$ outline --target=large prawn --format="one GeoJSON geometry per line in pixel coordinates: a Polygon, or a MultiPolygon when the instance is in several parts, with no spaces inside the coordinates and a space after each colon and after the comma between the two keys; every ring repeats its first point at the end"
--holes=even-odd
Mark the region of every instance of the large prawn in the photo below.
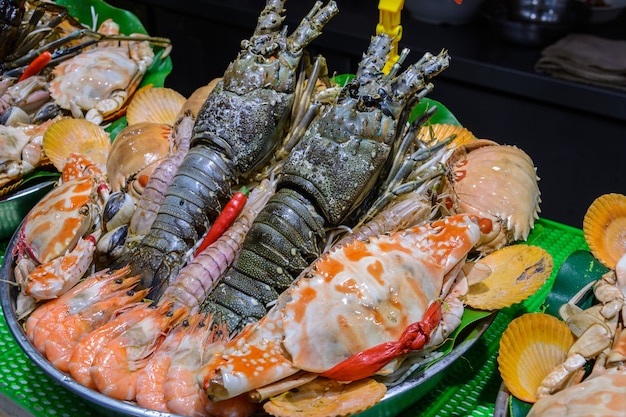
{"type": "MultiPolygon", "coordinates": [[[[107,342],[94,354],[90,374],[96,388],[102,393],[110,397],[122,400],[135,400],[137,381],[140,370],[144,368],[153,354],[169,332],[179,324],[187,313],[186,309],[182,308],[175,310],[171,309],[171,304],[165,304],[159,308],[154,308],[145,302],[144,310],[149,310],[153,313],[145,316],[111,340],[107,342]]],[[[133,310],[131,317],[136,315],[133,310]]]]}
{"type": "Polygon", "coordinates": [[[306,46],[320,34],[323,27],[338,10],[333,0],[324,7],[319,1],[290,36],[282,29],[284,0],[268,0],[251,39],[242,42],[242,50],[237,59],[230,64],[223,77],[205,101],[196,118],[190,148],[167,191],[163,202],[150,230],[133,253],[121,260],[131,265],[131,273],[141,274],[143,286],[153,289],[154,298],[178,272],[184,262],[185,255],[208,228],[230,196],[232,185],[264,164],[272,155],[274,149],[280,144],[287,129],[297,81],[297,70],[306,46]]]}
{"type": "Polygon", "coordinates": [[[407,121],[414,104],[431,89],[430,79],[448,66],[449,60],[445,50],[437,56],[429,54],[397,76],[393,73],[386,75],[382,72],[391,43],[391,38],[383,34],[374,37],[357,70],[356,77],[342,89],[335,102],[325,107],[315,119],[284,162],[278,180],[277,191],[257,217],[245,239],[238,257],[207,300],[206,309],[212,313],[215,323],[227,322],[230,334],[236,334],[248,323],[257,321],[266,314],[268,307],[291,283],[298,274],[320,256],[326,243],[326,228],[344,225],[349,216],[364,202],[369,201],[372,192],[381,181],[396,157],[394,150],[404,148],[398,144],[411,129],[407,121]]]}
{"type": "Polygon", "coordinates": [[[124,277],[127,272],[127,268],[115,271],[103,270],[84,280],[59,297],[41,305],[30,314],[25,324],[26,335],[33,344],[41,353],[45,353],[45,344],[55,326],[72,314],[76,314],[89,307],[97,301],[109,296],[117,290],[128,286],[128,281],[115,282],[124,277]]]}

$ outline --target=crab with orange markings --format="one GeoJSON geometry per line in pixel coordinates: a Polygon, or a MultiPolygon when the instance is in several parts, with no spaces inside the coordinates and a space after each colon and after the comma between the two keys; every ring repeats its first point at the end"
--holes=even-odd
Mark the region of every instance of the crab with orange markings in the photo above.
{"type": "Polygon", "coordinates": [[[87,271],[91,263],[97,240],[99,236],[99,213],[109,192],[103,177],[84,177],[64,182],[48,193],[27,215],[20,230],[16,247],[17,256],[15,271],[16,281],[20,288],[20,297],[18,297],[18,315],[26,315],[33,306],[33,301],[52,299],[57,297],[73,286],[87,271]]]}
{"type": "Polygon", "coordinates": [[[262,320],[249,326],[203,366],[201,373],[205,390],[215,400],[230,398],[286,378],[302,370],[340,381],[360,380],[375,374],[387,374],[393,371],[409,351],[425,348],[445,313],[440,298],[447,295],[442,291],[453,291],[457,283],[465,278],[460,270],[469,252],[490,230],[491,222],[469,215],[456,215],[404,231],[371,238],[368,242],[356,241],[332,250],[314,263],[309,271],[301,275],[295,284],[280,297],[277,303],[262,320]],[[321,318],[318,311],[327,312],[321,318]]]}
{"type": "Polygon", "coordinates": [[[200,378],[209,397],[216,401],[247,394],[256,401],[270,400],[264,404],[266,412],[278,416],[312,415],[329,417],[356,413],[375,405],[384,395],[384,385],[369,378],[394,373],[410,351],[430,352],[442,344],[460,324],[464,309],[462,296],[471,293],[468,278],[489,280],[487,285],[474,292],[471,302],[477,308],[494,309],[520,302],[542,285],[553,270],[551,256],[537,247],[519,245],[491,260],[488,255],[480,265],[467,257],[491,234],[491,219],[465,214],[443,217],[427,224],[362,241],[354,240],[335,247],[312,264],[278,300],[268,314],[257,323],[249,325],[228,344],[216,347],[201,369],[200,378]],[[359,407],[346,409],[341,412],[316,406],[327,394],[341,396],[344,392],[362,398],[359,407]],[[532,282],[522,288],[510,283],[525,278],[532,282]],[[508,284],[510,296],[496,304],[490,298],[502,298],[508,284]],[[511,255],[519,260],[510,263],[511,255]]]}

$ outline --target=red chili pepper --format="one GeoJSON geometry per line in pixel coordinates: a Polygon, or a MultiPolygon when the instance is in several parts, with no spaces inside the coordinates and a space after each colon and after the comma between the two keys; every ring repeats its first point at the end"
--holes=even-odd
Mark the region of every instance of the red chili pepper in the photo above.
{"type": "Polygon", "coordinates": [[[382,343],[360,352],[341,362],[319,376],[330,378],[339,381],[353,381],[369,377],[395,358],[412,350],[417,350],[422,348],[429,340],[432,329],[437,326],[442,317],[441,301],[436,301],[430,305],[425,313],[422,321],[411,324],[405,330],[398,341],[382,343]]]}
{"type": "Polygon", "coordinates": [[[31,62],[26,68],[18,80],[19,82],[30,77],[38,73],[50,62],[52,58],[52,54],[48,51],[44,51],[31,62]]]}
{"type": "Polygon", "coordinates": [[[208,231],[200,245],[196,251],[194,257],[196,256],[211,244],[215,242],[228,228],[230,226],[241,211],[246,203],[249,192],[247,187],[243,186],[230,200],[226,205],[214,223],[208,231]]]}

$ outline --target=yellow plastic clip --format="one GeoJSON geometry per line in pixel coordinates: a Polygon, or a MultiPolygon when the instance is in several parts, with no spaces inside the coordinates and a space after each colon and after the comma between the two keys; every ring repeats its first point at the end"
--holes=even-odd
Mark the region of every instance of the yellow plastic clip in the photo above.
{"type": "Polygon", "coordinates": [[[391,37],[392,37],[391,49],[388,55],[388,60],[382,72],[388,73],[399,58],[398,51],[398,43],[402,36],[402,27],[400,24],[401,18],[401,14],[404,4],[404,0],[380,0],[378,8],[379,10],[379,22],[376,27],[376,34],[385,33],[391,37]]]}

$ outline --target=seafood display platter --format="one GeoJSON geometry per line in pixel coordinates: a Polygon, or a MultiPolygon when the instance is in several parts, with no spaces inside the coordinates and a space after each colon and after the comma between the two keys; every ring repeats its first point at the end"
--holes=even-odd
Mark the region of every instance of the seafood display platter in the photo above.
{"type": "MultiPolygon", "coordinates": [[[[388,384],[387,395],[376,405],[359,415],[368,417],[404,414],[408,416],[444,415],[493,415],[493,407],[490,396],[500,384],[496,361],[499,339],[508,323],[520,313],[542,310],[555,281],[556,272],[561,264],[572,251],[585,248],[586,244],[580,230],[566,227],[540,218],[526,243],[544,248],[553,258],[554,272],[546,284],[533,296],[523,302],[496,312],[466,309],[460,327],[429,358],[419,365],[413,362],[417,354],[404,362],[414,366],[400,379],[388,384]]],[[[15,283],[16,249],[24,235],[16,223],[17,231],[0,237],[0,253],[2,260],[0,275],[0,344],[0,392],[34,415],[92,416],[154,416],[169,417],[174,415],[141,408],[136,403],[117,400],[81,385],[68,374],[58,370],[35,348],[26,335],[23,322],[17,319],[16,306],[19,289],[15,283]]],[[[126,19],[133,32],[145,32],[139,21],[130,14],[120,9],[112,8],[100,0],[90,0],[80,3],[80,9],[76,8],[77,2],[57,0],[67,7],[70,13],[82,21],[94,16],[112,17],[121,24],[126,19]],[[91,8],[90,13],[82,17],[86,3],[91,8]]],[[[164,79],[171,69],[171,61],[157,59],[158,67],[144,77],[143,84],[164,85],[164,79]]],[[[113,139],[126,124],[125,118],[121,118],[107,128],[113,139]]],[[[437,114],[449,114],[442,105],[437,114]]],[[[318,325],[317,317],[313,317],[313,324],[318,325]]],[[[447,65],[447,60],[442,59],[441,65],[447,65]]]]}
{"type": "MultiPolygon", "coordinates": [[[[539,310],[548,296],[560,266],[572,252],[587,248],[581,230],[540,218],[528,240],[529,244],[541,246],[553,256],[555,268],[552,277],[540,291],[524,302],[481,319],[458,335],[455,345],[447,355],[426,370],[416,372],[402,383],[391,388],[381,403],[360,415],[369,417],[395,415],[403,412],[408,416],[425,415],[455,415],[492,416],[499,382],[496,360],[499,338],[510,321],[522,312],[539,310]],[[485,398],[491,397],[494,403],[485,402],[485,398]]],[[[31,345],[15,315],[15,299],[17,291],[13,274],[14,261],[11,255],[15,242],[15,236],[8,243],[0,272],[0,304],[5,318],[0,323],[0,337],[8,347],[6,360],[0,360],[0,387],[4,386],[7,375],[15,372],[11,367],[16,363],[23,362],[22,383],[7,382],[23,407],[32,407],[33,403],[46,398],[45,390],[53,392],[57,400],[47,400],[38,405],[40,415],[49,415],[48,409],[66,410],[72,407],[83,416],[114,415],[168,417],[172,415],[141,408],[132,403],[118,401],[86,388],[55,368],[31,345]]]]}

